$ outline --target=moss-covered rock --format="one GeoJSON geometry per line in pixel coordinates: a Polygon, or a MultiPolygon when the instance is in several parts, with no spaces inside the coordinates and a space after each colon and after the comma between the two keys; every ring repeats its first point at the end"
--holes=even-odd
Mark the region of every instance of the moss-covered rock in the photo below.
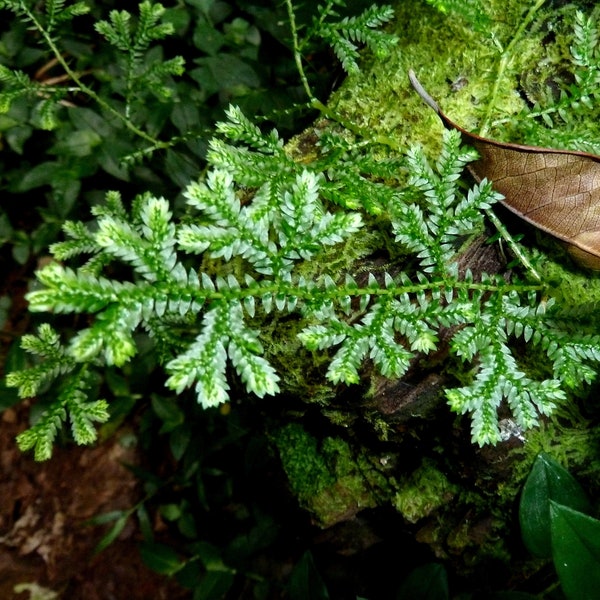
{"type": "MultiPolygon", "coordinates": [[[[325,527],[352,517],[365,508],[394,506],[414,530],[417,539],[429,545],[438,557],[456,557],[466,571],[483,559],[509,561],[518,535],[514,518],[514,501],[537,451],[555,449],[563,459],[585,472],[594,464],[599,432],[571,403],[558,409],[557,416],[529,435],[526,443],[516,437],[493,448],[478,450],[469,444],[467,429],[445,409],[441,427],[439,401],[425,411],[408,408],[409,418],[393,419],[371,400],[379,388],[373,384],[367,400],[362,392],[351,394],[343,390],[335,397],[319,395],[323,420],[328,424],[327,435],[320,438],[295,422],[278,429],[272,436],[294,493],[320,526],[325,527]],[[369,434],[355,426],[368,423],[369,434]],[[562,434],[566,445],[560,451],[562,434]]],[[[438,12],[424,2],[397,2],[394,30],[400,39],[394,53],[385,60],[368,59],[361,74],[350,77],[330,100],[328,106],[374,138],[387,140],[389,146],[376,146],[373,152],[402,152],[415,143],[425,147],[432,155],[440,148],[442,124],[409,85],[407,73],[411,67],[448,116],[467,129],[498,140],[568,147],[574,130],[600,138],[600,110],[594,109],[584,122],[562,127],[555,114],[552,129],[529,109],[556,94],[556,88],[572,80],[570,56],[575,16],[574,7],[562,8],[556,3],[533,3],[528,0],[492,0],[487,3],[488,21],[477,27],[460,16],[438,12]]],[[[595,305],[600,297],[600,279],[575,269],[561,251],[537,233],[516,224],[516,231],[530,235],[533,260],[554,295],[577,315],[595,305]],[[541,239],[543,251],[535,250],[541,239]]],[[[455,376],[442,352],[427,363],[416,363],[405,386],[416,398],[443,398],[444,374],[455,376]],[[426,377],[435,377],[436,384],[420,390],[426,377]]],[[[548,364],[533,352],[522,358],[530,373],[547,373],[548,364]]],[[[312,373],[313,365],[294,369],[294,373],[312,373]]],[[[296,139],[295,153],[303,145],[296,139]]]]}
{"type": "Polygon", "coordinates": [[[380,505],[391,489],[385,477],[365,455],[352,449],[348,442],[339,437],[326,437],[319,441],[298,423],[291,423],[274,432],[273,437],[293,492],[302,506],[310,512],[315,522],[322,527],[328,527],[336,523],[350,518],[364,508],[370,508],[380,505]]]}

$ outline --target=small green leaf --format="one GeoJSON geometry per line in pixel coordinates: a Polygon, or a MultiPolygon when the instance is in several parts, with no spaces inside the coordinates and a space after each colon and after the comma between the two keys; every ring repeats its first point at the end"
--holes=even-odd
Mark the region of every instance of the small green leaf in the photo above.
{"type": "Polygon", "coordinates": [[[173,430],[183,423],[185,418],[184,414],[177,404],[174,397],[164,397],[153,394],[151,398],[151,402],[153,410],[163,423],[160,432],[169,432],[173,430]]]}
{"type": "Polygon", "coordinates": [[[552,549],[553,558],[563,591],[568,600],[597,600],[600,587],[600,521],[573,509],[550,500],[550,510],[552,549]]]}
{"type": "Polygon", "coordinates": [[[447,574],[445,569],[441,564],[435,563],[431,563],[416,568],[410,573],[402,583],[397,592],[396,600],[445,600],[449,599],[449,595],[447,574]]]}
{"type": "Polygon", "coordinates": [[[145,504],[140,504],[136,511],[137,516],[140,529],[145,541],[149,542],[153,541],[154,537],[153,525],[151,521],[150,516],[146,507],[145,504]]]}
{"type": "Polygon", "coordinates": [[[194,591],[194,600],[212,600],[216,598],[223,598],[233,583],[235,574],[231,571],[208,571],[203,577],[194,591]]]}
{"type": "Polygon", "coordinates": [[[149,568],[158,573],[164,575],[173,575],[183,568],[185,563],[171,547],[155,542],[145,542],[140,545],[140,553],[143,561],[149,568]]]}
{"type": "Polygon", "coordinates": [[[85,521],[84,525],[100,525],[108,523],[114,521],[118,520],[124,514],[122,510],[116,510],[96,515],[85,521]]]}
{"type": "Polygon", "coordinates": [[[329,593],[316,567],[311,553],[306,551],[295,566],[290,577],[290,583],[289,596],[291,600],[329,600],[329,593]]]}
{"type": "Polygon", "coordinates": [[[189,445],[191,439],[192,433],[189,423],[183,423],[172,430],[169,437],[169,445],[174,458],[177,462],[182,458],[189,445]]]}
{"type": "Polygon", "coordinates": [[[582,512],[587,512],[590,508],[589,500],[581,487],[577,482],[564,468],[548,455],[541,452],[537,457],[526,481],[522,492],[519,509],[519,517],[523,540],[529,551],[533,554],[540,557],[551,557],[552,551],[550,528],[551,524],[550,511],[550,502],[552,501],[582,512]]]}
{"type": "MultiPolygon", "coordinates": [[[[94,554],[98,554],[112,544],[117,538],[123,530],[129,517],[129,513],[122,513],[120,517],[115,522],[112,528],[103,536],[94,549],[94,554]]],[[[108,512],[107,516],[113,514],[108,512]]]]}

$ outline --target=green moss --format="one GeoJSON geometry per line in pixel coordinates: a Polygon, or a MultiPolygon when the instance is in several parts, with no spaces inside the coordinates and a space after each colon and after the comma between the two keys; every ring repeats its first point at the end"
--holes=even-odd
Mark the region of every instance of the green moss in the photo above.
{"type": "Polygon", "coordinates": [[[400,483],[398,491],[394,494],[393,505],[403,516],[407,521],[414,523],[429,515],[449,502],[458,490],[435,465],[434,463],[428,460],[424,460],[421,466],[400,483]]]}
{"type": "Polygon", "coordinates": [[[566,72],[571,65],[569,48],[573,38],[574,9],[560,10],[551,5],[544,6],[537,11],[528,27],[518,32],[533,3],[525,0],[491,0],[484,5],[490,19],[490,27],[477,29],[464,19],[451,13],[442,14],[423,2],[401,2],[396,7],[395,33],[400,37],[396,51],[384,61],[375,61],[365,66],[363,75],[350,79],[329,102],[329,106],[372,133],[391,137],[401,149],[418,143],[436,153],[439,148],[442,126],[435,114],[425,106],[410,85],[407,75],[409,69],[414,69],[423,84],[450,118],[468,130],[476,132],[485,124],[488,136],[499,140],[532,143],[545,130],[542,122],[538,128],[532,120],[512,119],[525,113],[528,105],[557,93],[558,86],[571,80],[572,76],[566,72]]]}
{"type": "Polygon", "coordinates": [[[278,449],[283,467],[288,477],[293,492],[303,502],[318,494],[335,483],[335,479],[326,462],[324,457],[318,450],[318,441],[299,425],[291,423],[281,429],[273,436],[278,449]]]}
{"type": "Polygon", "coordinates": [[[383,499],[389,492],[389,485],[387,479],[377,468],[376,463],[360,452],[356,454],[349,444],[340,438],[326,437],[320,443],[299,424],[291,423],[276,432],[273,437],[292,490],[302,506],[310,512],[315,522],[325,528],[342,520],[346,520],[364,508],[373,507],[381,504],[383,499]]]}

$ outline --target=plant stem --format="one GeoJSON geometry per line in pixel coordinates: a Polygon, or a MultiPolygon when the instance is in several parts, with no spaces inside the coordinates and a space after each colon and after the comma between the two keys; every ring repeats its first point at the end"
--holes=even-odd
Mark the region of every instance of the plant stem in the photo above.
{"type": "Polygon", "coordinates": [[[511,250],[522,264],[530,273],[535,280],[540,283],[542,282],[542,278],[533,266],[525,254],[521,250],[517,243],[514,240],[501,221],[491,209],[487,209],[485,212],[487,217],[493,224],[502,238],[507,243],[511,250]]]}
{"type": "Polygon", "coordinates": [[[376,143],[381,144],[398,151],[401,149],[397,142],[388,136],[376,135],[374,136],[370,130],[361,127],[343,117],[338,113],[328,107],[318,99],[313,94],[304,69],[300,42],[295,17],[292,0],[285,0],[292,38],[294,60],[304,89],[309,99],[309,103],[312,108],[319,111],[323,116],[334,121],[353,133],[357,136],[376,143]]]}
{"type": "Polygon", "coordinates": [[[482,137],[486,136],[490,125],[491,117],[494,107],[504,76],[505,71],[509,63],[513,56],[513,51],[515,46],[521,39],[525,31],[534,18],[537,12],[544,4],[545,0],[537,0],[533,6],[529,10],[527,14],[516,31],[507,47],[503,51],[499,63],[494,85],[489,103],[479,133],[482,137]]]}
{"type": "Polygon", "coordinates": [[[80,91],[88,96],[104,109],[119,120],[133,133],[158,148],[167,147],[169,145],[157,140],[135,125],[127,116],[122,114],[97,94],[81,80],[78,74],[72,70],[49,34],[46,30],[36,18],[33,12],[26,6],[24,2],[20,2],[21,8],[40,33],[62,67],[70,78],[77,86],[80,91]]]}
{"type": "Polygon", "coordinates": [[[294,58],[301,81],[305,91],[312,105],[316,99],[313,94],[308,81],[303,65],[297,28],[294,11],[291,0],[285,0],[288,16],[292,38],[293,50],[294,58]]]}
{"type": "Polygon", "coordinates": [[[276,281],[258,286],[225,290],[213,290],[205,288],[195,290],[185,289],[185,294],[197,295],[197,299],[201,301],[216,301],[234,298],[241,300],[248,297],[259,298],[268,294],[288,296],[304,300],[313,300],[317,294],[322,295],[332,300],[348,296],[385,296],[392,297],[449,289],[497,293],[509,293],[513,291],[521,293],[543,291],[545,287],[541,284],[533,284],[487,283],[461,280],[450,278],[411,284],[400,284],[396,287],[365,287],[359,288],[342,284],[333,288],[315,288],[311,287],[304,289],[288,282],[276,281]]]}

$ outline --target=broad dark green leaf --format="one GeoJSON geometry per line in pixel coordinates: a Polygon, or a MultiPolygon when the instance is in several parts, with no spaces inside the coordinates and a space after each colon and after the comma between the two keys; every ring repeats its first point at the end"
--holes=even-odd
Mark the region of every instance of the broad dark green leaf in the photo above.
{"type": "Polygon", "coordinates": [[[152,407],[157,416],[163,421],[163,424],[160,431],[162,433],[171,431],[184,422],[184,414],[173,398],[163,397],[153,394],[151,398],[152,407]]]}
{"type": "Polygon", "coordinates": [[[329,593],[316,567],[311,553],[306,551],[295,566],[291,574],[290,579],[289,596],[291,600],[329,600],[329,593]]]}
{"type": "Polygon", "coordinates": [[[226,593],[233,583],[235,574],[231,571],[210,571],[205,574],[197,588],[194,591],[193,600],[214,600],[224,598],[226,593]]]}
{"type": "Polygon", "coordinates": [[[447,575],[445,568],[441,564],[435,563],[430,563],[414,569],[403,582],[397,592],[396,600],[449,600],[449,593],[447,575]]]}
{"type": "Polygon", "coordinates": [[[137,516],[140,529],[145,541],[149,542],[153,541],[154,537],[154,533],[152,523],[145,504],[140,504],[136,511],[137,516]]]}
{"type": "Polygon", "coordinates": [[[155,542],[145,542],[140,545],[140,552],[143,562],[151,569],[159,574],[168,575],[173,575],[183,568],[185,563],[171,547],[155,542]]]}
{"type": "Polygon", "coordinates": [[[90,130],[96,132],[101,138],[107,138],[114,134],[113,128],[108,121],[95,111],[88,108],[78,107],[72,107],[74,108],[69,108],[68,113],[70,119],[75,128],[79,130],[90,130]]]}
{"type": "Polygon", "coordinates": [[[54,178],[59,176],[62,166],[58,161],[46,161],[38,164],[27,171],[19,180],[15,182],[13,190],[17,192],[23,192],[45,185],[51,184],[54,178]]]}
{"type": "Polygon", "coordinates": [[[197,541],[189,545],[190,551],[194,553],[195,557],[200,560],[203,566],[208,570],[218,570],[223,568],[222,550],[214,545],[202,540],[197,541]]]}
{"type": "Polygon", "coordinates": [[[102,139],[99,134],[91,129],[73,131],[68,137],[58,142],[52,149],[55,153],[63,156],[86,157],[91,155],[96,147],[102,143],[102,139]]]}
{"type": "Polygon", "coordinates": [[[573,509],[552,501],[550,503],[552,550],[554,562],[561,584],[564,593],[568,600],[597,600],[600,596],[600,521],[573,509]]]}
{"type": "Polygon", "coordinates": [[[169,437],[169,445],[174,458],[178,461],[182,458],[190,442],[192,433],[188,423],[183,423],[172,430],[169,437]]]}
{"type": "Polygon", "coordinates": [[[526,481],[522,492],[519,509],[519,517],[523,541],[530,552],[536,556],[543,557],[551,557],[552,551],[550,528],[550,500],[582,512],[587,512],[590,508],[589,500],[580,485],[564,468],[548,455],[541,452],[536,458],[530,473],[526,481]]]}
{"type": "Polygon", "coordinates": [[[191,18],[190,11],[182,7],[175,8],[170,8],[165,10],[163,21],[172,23],[175,30],[176,34],[180,36],[186,34],[191,18]]]}
{"type": "Polygon", "coordinates": [[[227,54],[221,54],[214,56],[204,57],[196,60],[196,63],[202,66],[206,66],[211,73],[215,81],[217,81],[221,90],[228,91],[239,90],[241,87],[256,88],[260,86],[260,80],[256,72],[251,65],[235,55],[227,54]]]}
{"type": "Polygon", "coordinates": [[[4,379],[0,379],[0,412],[1,412],[13,406],[21,401],[18,391],[14,388],[10,388],[6,386],[4,379]]]}
{"type": "Polygon", "coordinates": [[[226,41],[224,36],[211,24],[203,20],[198,22],[195,28],[193,36],[194,45],[207,54],[213,56],[217,54],[226,41]]]}
{"type": "Polygon", "coordinates": [[[7,215],[2,211],[0,214],[0,244],[4,244],[12,238],[13,232],[13,228],[11,224],[7,215]]]}
{"type": "Polygon", "coordinates": [[[33,128],[27,125],[11,127],[5,134],[5,138],[11,150],[18,154],[23,154],[25,142],[30,139],[33,133],[33,128]]]}

